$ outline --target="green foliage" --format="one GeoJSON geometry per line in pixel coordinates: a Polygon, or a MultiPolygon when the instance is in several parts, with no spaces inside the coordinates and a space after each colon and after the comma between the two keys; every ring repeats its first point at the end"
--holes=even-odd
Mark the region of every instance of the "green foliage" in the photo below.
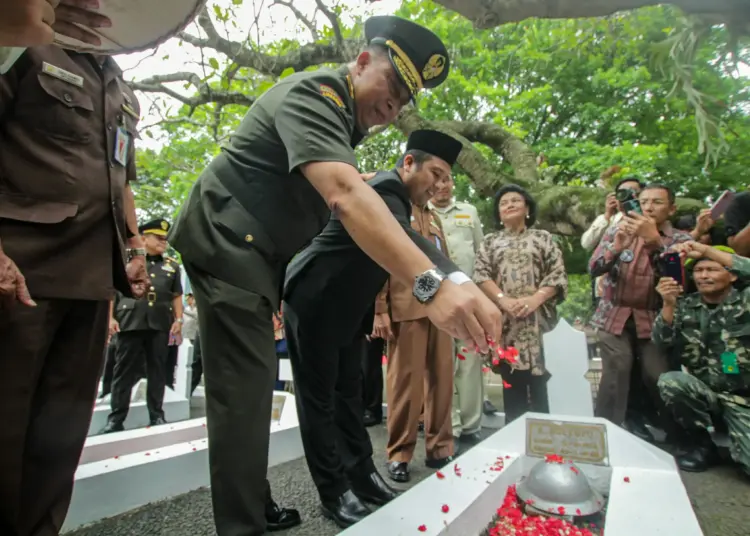
{"type": "Polygon", "coordinates": [[[560,317],[565,319],[572,325],[577,319],[581,319],[584,324],[588,323],[594,311],[592,301],[591,280],[590,276],[582,274],[568,274],[568,295],[566,300],[558,305],[557,311],[560,317]]]}
{"type": "MultiPolygon", "coordinates": [[[[397,14],[425,24],[443,38],[451,54],[452,73],[440,89],[422,94],[417,104],[421,115],[428,120],[479,121],[498,124],[546,157],[542,172],[543,182],[534,192],[547,217],[563,217],[577,199],[589,219],[601,211],[605,192],[594,188],[602,171],[615,164],[623,167],[620,173],[665,182],[685,197],[714,198],[725,188],[744,188],[750,163],[750,83],[738,72],[727,50],[728,34],[724,27],[700,28],[701,41],[696,40],[679,11],[666,7],[648,8],[600,19],[558,20],[529,20],[488,30],[475,30],[469,21],[428,1],[406,0],[397,14]],[[707,133],[721,150],[719,162],[708,167],[699,149],[707,147],[707,133]],[[696,115],[695,94],[686,96],[692,89],[700,93],[701,112],[696,115]],[[723,135],[706,123],[706,117],[714,118],[723,135]],[[700,135],[695,124],[704,124],[700,135]]],[[[247,108],[209,104],[192,109],[186,106],[166,113],[176,122],[161,126],[167,143],[157,155],[143,150],[139,156],[141,183],[136,189],[139,206],[147,212],[172,211],[180,205],[193,181],[238,124],[247,108]]],[[[274,84],[274,78],[247,68],[234,69],[230,59],[207,48],[201,78],[216,92],[238,92],[254,98],[274,84]]],[[[368,139],[357,151],[362,172],[391,168],[403,150],[404,136],[392,127],[368,139]]],[[[457,198],[476,204],[486,229],[492,229],[491,200],[477,194],[463,170],[455,169],[457,198]]],[[[301,43],[286,38],[264,46],[248,45],[273,57],[298,50],[301,43]]],[[[492,167],[512,176],[514,170],[492,148],[476,145],[492,167]]],[[[215,7],[217,20],[236,25],[232,6],[226,9],[215,7]]],[[[361,35],[361,20],[351,27],[341,27],[344,38],[361,35]]],[[[327,26],[319,32],[321,43],[333,43],[334,32],[327,26]]],[[[577,271],[581,260],[569,258],[577,271]]],[[[695,209],[689,202],[682,209],[695,209]]],[[[286,69],[281,78],[294,72],[286,69]]]]}

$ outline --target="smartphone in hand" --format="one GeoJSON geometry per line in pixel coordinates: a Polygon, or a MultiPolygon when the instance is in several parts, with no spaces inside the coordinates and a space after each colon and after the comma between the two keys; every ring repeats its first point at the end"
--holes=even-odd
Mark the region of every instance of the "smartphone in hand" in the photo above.
{"type": "Polygon", "coordinates": [[[711,214],[711,218],[716,221],[722,216],[723,216],[729,206],[734,199],[735,195],[732,191],[726,189],[719,198],[710,209],[711,214]]]}
{"type": "Polygon", "coordinates": [[[663,277],[670,277],[676,281],[684,288],[685,284],[685,275],[683,259],[680,257],[679,253],[665,253],[661,259],[661,271],[663,277]]]}

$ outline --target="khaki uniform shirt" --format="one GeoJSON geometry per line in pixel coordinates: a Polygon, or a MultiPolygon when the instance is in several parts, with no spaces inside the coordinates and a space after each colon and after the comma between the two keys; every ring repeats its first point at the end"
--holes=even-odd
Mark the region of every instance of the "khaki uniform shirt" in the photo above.
{"type": "MultiPolygon", "coordinates": [[[[413,288],[411,284],[407,284],[399,280],[389,278],[377,298],[375,308],[376,314],[389,312],[393,322],[409,321],[427,317],[426,307],[417,301],[413,294],[413,288]]],[[[450,258],[448,247],[445,240],[440,218],[427,206],[419,208],[412,203],[412,228],[433,243],[446,257],[450,258]]]]}
{"type": "Polygon", "coordinates": [[[475,256],[484,239],[480,220],[476,208],[468,203],[453,203],[444,208],[438,207],[430,203],[430,206],[440,219],[451,254],[451,258],[467,276],[472,277],[474,269],[475,256]]]}
{"type": "Polygon", "coordinates": [[[116,289],[129,294],[124,262],[126,222],[123,207],[123,192],[127,182],[136,180],[134,140],[140,111],[134,92],[122,81],[120,68],[110,57],[100,66],[93,56],[64,50],[55,46],[30,47],[5,75],[0,76],[0,238],[5,253],[14,260],[25,277],[32,297],[93,300],[109,300],[116,289]]]}

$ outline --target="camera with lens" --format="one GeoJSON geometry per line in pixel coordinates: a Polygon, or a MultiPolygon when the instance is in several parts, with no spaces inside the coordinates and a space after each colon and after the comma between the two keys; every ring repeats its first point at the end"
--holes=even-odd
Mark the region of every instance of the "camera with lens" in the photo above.
{"type": "Polygon", "coordinates": [[[616,191],[615,194],[616,198],[620,204],[623,213],[635,212],[642,215],[642,210],[638,198],[638,194],[635,190],[628,188],[623,188],[616,191]]]}

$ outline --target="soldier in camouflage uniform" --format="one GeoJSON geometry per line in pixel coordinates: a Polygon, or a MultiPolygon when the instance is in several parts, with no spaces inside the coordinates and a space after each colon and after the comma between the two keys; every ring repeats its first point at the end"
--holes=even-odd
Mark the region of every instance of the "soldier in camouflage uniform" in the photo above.
{"type": "Polygon", "coordinates": [[[734,284],[738,278],[750,278],[750,259],[736,255],[728,248],[715,248],[695,242],[688,242],[672,248],[687,257],[686,266],[693,262],[693,277],[698,291],[677,300],[683,289],[673,278],[662,278],[656,288],[663,299],[663,307],[654,325],[653,339],[657,345],[674,351],[688,372],[674,371],[662,374],[658,382],[658,388],[667,408],[689,436],[689,447],[677,457],[678,466],[685,471],[705,471],[718,456],[708,432],[715,426],[726,427],[729,432],[731,457],[739,464],[746,475],[750,476],[750,288],[739,290],[734,284]]]}

